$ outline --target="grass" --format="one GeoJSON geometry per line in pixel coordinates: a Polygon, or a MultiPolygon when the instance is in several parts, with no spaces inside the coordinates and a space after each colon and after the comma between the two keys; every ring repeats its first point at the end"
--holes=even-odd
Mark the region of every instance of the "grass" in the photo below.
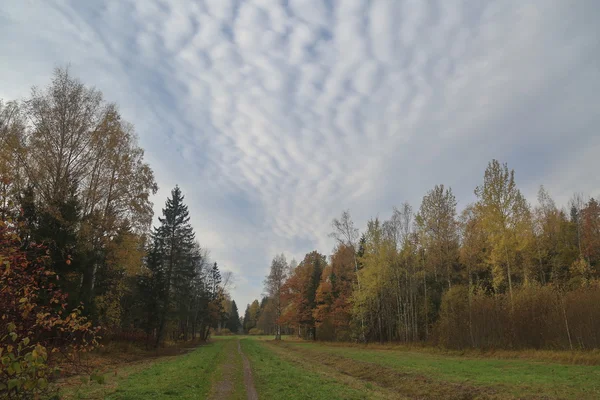
{"type": "Polygon", "coordinates": [[[168,399],[191,399],[206,398],[211,388],[218,366],[223,360],[226,341],[216,341],[210,344],[201,346],[184,355],[131,366],[123,368],[116,377],[111,374],[101,375],[102,384],[95,381],[77,387],[65,388],[61,390],[61,397],[69,399],[106,399],[117,400],[168,399]]]}
{"type": "Polygon", "coordinates": [[[516,358],[508,359],[509,353],[501,352],[498,356],[472,352],[446,352],[429,348],[372,345],[364,346],[307,342],[289,336],[280,342],[273,341],[273,336],[224,336],[214,338],[210,344],[201,346],[184,355],[144,359],[123,364],[109,373],[99,374],[90,382],[66,385],[61,390],[62,399],[108,399],[112,400],[224,398],[238,400],[246,399],[242,358],[237,349],[238,340],[250,361],[256,389],[260,398],[307,399],[397,399],[401,398],[448,399],[600,399],[600,366],[575,364],[583,360],[585,364],[596,357],[573,357],[570,361],[561,354],[556,357],[557,362],[549,361],[553,353],[515,353],[516,358]],[[542,359],[535,359],[534,354],[542,355],[542,359]]]}
{"type": "Polygon", "coordinates": [[[287,344],[304,352],[309,352],[315,358],[328,354],[359,362],[382,366],[404,374],[427,377],[435,380],[479,387],[490,387],[497,393],[502,393],[516,397],[525,396],[538,396],[550,398],[581,399],[586,398],[593,399],[600,398],[600,366],[569,365],[539,361],[515,359],[511,360],[490,358],[455,356],[416,351],[383,350],[353,347],[331,346],[307,342],[287,344]]]}
{"type": "Polygon", "coordinates": [[[229,385],[230,392],[226,397],[231,400],[245,400],[247,397],[244,382],[244,375],[242,358],[237,349],[237,337],[233,336],[223,336],[216,339],[216,342],[223,346],[223,350],[222,354],[217,361],[218,365],[217,369],[211,380],[212,384],[212,389],[211,394],[219,397],[218,388],[223,389],[229,385]]]}
{"type": "MultiPolygon", "coordinates": [[[[326,344],[331,347],[352,347],[361,349],[382,350],[407,351],[415,351],[421,353],[429,353],[438,355],[455,356],[467,356],[473,358],[483,358],[487,359],[491,358],[502,359],[519,359],[539,361],[546,361],[552,363],[556,363],[580,365],[600,365],[600,349],[580,350],[552,350],[530,349],[515,350],[493,349],[465,349],[459,350],[447,349],[433,346],[427,343],[413,343],[409,344],[397,343],[387,343],[383,344],[375,343],[364,344],[352,342],[311,342],[314,343],[326,344]]],[[[291,340],[307,343],[312,343],[299,339],[290,337],[291,340]]]]}
{"type": "Polygon", "coordinates": [[[288,400],[299,399],[312,399],[316,400],[323,399],[369,399],[367,391],[361,391],[348,387],[337,381],[320,374],[303,369],[296,365],[281,358],[259,340],[251,339],[242,339],[242,349],[249,359],[251,364],[256,388],[260,398],[271,399],[284,399],[288,400]]]}

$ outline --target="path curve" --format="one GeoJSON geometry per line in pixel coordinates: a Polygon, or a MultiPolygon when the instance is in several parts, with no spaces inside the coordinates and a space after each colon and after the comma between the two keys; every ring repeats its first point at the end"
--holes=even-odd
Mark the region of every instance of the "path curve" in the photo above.
{"type": "Polygon", "coordinates": [[[244,382],[247,394],[247,400],[258,400],[258,395],[254,385],[253,377],[252,376],[252,372],[249,361],[243,352],[242,353],[240,341],[238,338],[238,351],[241,356],[243,360],[244,378],[244,382]]]}

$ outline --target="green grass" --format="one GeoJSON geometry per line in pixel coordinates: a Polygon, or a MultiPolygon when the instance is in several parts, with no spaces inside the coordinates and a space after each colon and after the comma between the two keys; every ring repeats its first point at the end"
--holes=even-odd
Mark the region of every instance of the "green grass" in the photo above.
{"type": "MultiPolygon", "coordinates": [[[[146,365],[141,369],[135,366],[129,367],[131,373],[123,378],[117,378],[114,382],[108,374],[107,384],[93,382],[63,394],[66,398],[84,399],[138,400],[147,399],[192,399],[205,398],[210,390],[217,367],[224,356],[224,341],[219,341],[196,348],[188,354],[159,361],[146,365]]],[[[128,373],[126,368],[123,373],[128,373]]]]}
{"type": "Polygon", "coordinates": [[[575,399],[590,398],[600,398],[600,366],[568,365],[538,361],[483,358],[474,358],[436,354],[414,351],[376,350],[352,347],[328,346],[323,344],[307,343],[290,343],[294,347],[307,350],[328,353],[359,361],[372,363],[391,368],[401,372],[422,375],[438,380],[478,386],[494,387],[518,397],[520,395],[532,395],[575,399]]]}
{"type": "Polygon", "coordinates": [[[327,400],[332,399],[365,399],[369,398],[366,391],[362,392],[345,386],[341,383],[322,375],[304,370],[296,365],[283,360],[258,340],[248,339],[242,339],[242,349],[250,361],[252,368],[255,385],[260,399],[284,399],[288,400],[301,399],[327,400]]]}
{"type": "Polygon", "coordinates": [[[213,391],[221,380],[228,380],[232,382],[233,392],[229,395],[228,399],[233,400],[245,400],[247,396],[244,384],[244,375],[242,358],[238,351],[237,342],[238,337],[232,336],[222,336],[214,339],[215,341],[223,346],[223,356],[219,358],[219,364],[215,372],[212,377],[212,381],[213,391]]]}
{"type": "Polygon", "coordinates": [[[292,338],[276,343],[271,336],[256,337],[227,336],[214,339],[210,344],[198,347],[186,355],[147,360],[121,367],[117,373],[101,375],[99,381],[68,388],[62,393],[66,399],[108,399],[112,400],[171,399],[203,399],[215,394],[234,400],[246,399],[242,359],[237,350],[238,339],[251,364],[255,386],[261,399],[281,398],[286,400],[303,399],[395,399],[402,396],[409,398],[480,398],[503,399],[507,398],[564,399],[600,399],[600,366],[570,365],[532,359],[513,359],[458,355],[424,350],[371,348],[297,341],[292,338]]]}
{"type": "Polygon", "coordinates": [[[130,376],[118,386],[114,394],[109,395],[107,399],[119,400],[166,399],[192,399],[205,398],[211,388],[212,376],[223,355],[224,342],[216,342],[208,345],[202,346],[188,354],[166,362],[160,362],[143,371],[130,376]]]}

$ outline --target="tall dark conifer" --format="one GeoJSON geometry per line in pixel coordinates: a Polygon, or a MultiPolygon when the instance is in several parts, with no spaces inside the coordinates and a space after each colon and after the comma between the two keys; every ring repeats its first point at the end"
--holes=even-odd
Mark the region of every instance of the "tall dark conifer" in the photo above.
{"type": "Polygon", "coordinates": [[[167,199],[165,207],[162,211],[163,217],[159,219],[160,224],[153,234],[153,238],[156,247],[161,249],[161,256],[162,274],[164,274],[164,296],[162,300],[158,330],[156,338],[156,346],[163,340],[166,323],[171,311],[173,299],[177,289],[186,288],[190,283],[194,275],[193,254],[195,234],[191,225],[188,208],[183,202],[184,197],[177,185],[171,192],[171,198],[167,199]]]}
{"type": "Polygon", "coordinates": [[[238,333],[240,325],[240,320],[238,308],[234,300],[231,304],[231,309],[229,313],[229,317],[226,326],[230,331],[234,333],[238,333]]]}

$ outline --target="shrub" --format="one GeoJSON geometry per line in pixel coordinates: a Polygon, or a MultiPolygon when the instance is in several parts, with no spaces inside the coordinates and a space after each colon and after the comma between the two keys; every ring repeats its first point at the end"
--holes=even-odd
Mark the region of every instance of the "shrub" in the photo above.
{"type": "Polygon", "coordinates": [[[470,308],[468,288],[461,286],[456,286],[446,292],[443,297],[440,312],[440,317],[435,328],[436,342],[445,347],[460,349],[470,347],[482,348],[543,349],[587,349],[600,347],[600,291],[600,285],[595,282],[565,293],[553,286],[541,286],[533,285],[515,289],[512,301],[508,294],[491,295],[475,292],[470,295],[470,308]]]}
{"type": "Polygon", "coordinates": [[[58,276],[44,267],[48,261],[44,247],[30,244],[26,250],[22,249],[20,240],[13,227],[6,222],[0,220],[0,397],[24,399],[37,397],[48,390],[48,382],[57,368],[50,368],[52,356],[62,356],[73,362],[75,353],[89,351],[97,346],[97,328],[93,328],[88,320],[81,315],[81,307],[68,312],[65,295],[56,288],[58,276]]]}

